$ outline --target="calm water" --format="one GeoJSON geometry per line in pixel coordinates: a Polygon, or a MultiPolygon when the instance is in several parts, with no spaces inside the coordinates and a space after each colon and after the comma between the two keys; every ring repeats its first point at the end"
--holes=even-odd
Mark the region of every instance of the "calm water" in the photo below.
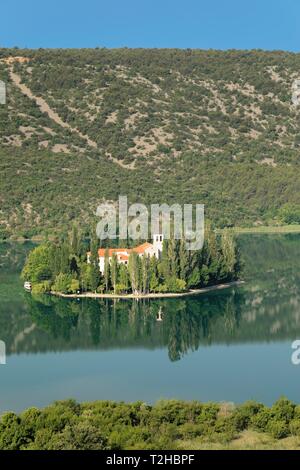
{"type": "Polygon", "coordinates": [[[252,398],[270,404],[283,394],[300,403],[300,366],[291,365],[291,342],[300,338],[300,235],[250,236],[243,235],[239,240],[246,267],[244,276],[247,283],[242,287],[190,298],[143,301],[68,300],[45,297],[34,298],[23,291],[19,274],[30,244],[0,244],[0,338],[7,343],[7,365],[0,367],[0,411],[11,409],[17,411],[29,406],[43,406],[54,400],[73,397],[81,401],[101,399],[156,401],[161,398],[173,398],[240,402],[252,398]],[[162,311],[163,322],[157,321],[158,310],[162,311]]]}

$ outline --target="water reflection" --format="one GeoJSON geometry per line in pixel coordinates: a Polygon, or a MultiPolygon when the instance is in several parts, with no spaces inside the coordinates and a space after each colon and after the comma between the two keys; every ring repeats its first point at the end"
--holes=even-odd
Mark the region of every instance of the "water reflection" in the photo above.
{"type": "Polygon", "coordinates": [[[80,300],[68,300],[45,296],[34,296],[23,292],[18,279],[20,260],[25,255],[12,246],[2,247],[0,255],[2,267],[1,271],[0,338],[6,341],[7,353],[58,351],[85,349],[113,349],[142,347],[146,349],[167,348],[170,361],[178,361],[185,355],[196,350],[202,345],[278,341],[297,338],[300,332],[300,242],[300,236],[272,236],[242,237],[240,243],[245,262],[245,277],[247,281],[244,287],[187,298],[140,301],[124,300],[117,301],[88,299],[80,300]]]}

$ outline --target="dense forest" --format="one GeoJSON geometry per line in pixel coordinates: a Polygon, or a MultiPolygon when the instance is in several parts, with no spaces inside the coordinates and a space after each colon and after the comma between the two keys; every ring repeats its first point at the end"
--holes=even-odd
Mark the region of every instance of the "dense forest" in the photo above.
{"type": "Polygon", "coordinates": [[[102,200],[116,201],[120,194],[127,195],[130,202],[157,203],[204,203],[207,216],[219,227],[300,222],[300,179],[299,164],[300,130],[299,109],[292,104],[292,84],[299,77],[300,55],[286,52],[177,50],[151,49],[38,50],[0,49],[0,79],[7,84],[7,105],[0,105],[0,191],[1,205],[0,234],[2,238],[13,236],[31,237],[35,235],[57,233],[76,222],[87,227],[95,217],[95,210],[102,200]]]}
{"type": "Polygon", "coordinates": [[[29,408],[19,415],[13,412],[3,413],[0,422],[0,450],[103,450],[176,449],[229,448],[244,435],[242,445],[247,448],[255,448],[255,435],[257,447],[276,448],[283,440],[288,448],[299,448],[300,426],[300,406],[282,397],[270,407],[253,401],[237,406],[226,404],[191,402],[184,402],[177,400],[163,400],[152,405],[141,402],[130,403],[106,401],[79,404],[73,400],[59,401],[43,409],[29,408]]]}
{"type": "Polygon", "coordinates": [[[178,240],[174,238],[164,240],[160,259],[147,255],[139,256],[136,251],[131,251],[129,256],[128,265],[120,264],[115,253],[109,259],[109,249],[105,248],[105,260],[104,273],[100,272],[98,251],[100,241],[96,238],[90,240],[89,259],[87,256],[85,240],[79,235],[78,229],[75,225],[68,237],[47,242],[36,247],[29,254],[22,271],[22,279],[32,284],[32,293],[37,294],[53,292],[66,294],[90,291],[96,293],[145,295],[151,293],[185,292],[192,288],[197,288],[237,280],[241,270],[240,254],[233,235],[229,230],[225,230],[218,237],[208,224],[205,231],[205,240],[202,249],[190,251],[186,247],[185,239],[178,240]]]}

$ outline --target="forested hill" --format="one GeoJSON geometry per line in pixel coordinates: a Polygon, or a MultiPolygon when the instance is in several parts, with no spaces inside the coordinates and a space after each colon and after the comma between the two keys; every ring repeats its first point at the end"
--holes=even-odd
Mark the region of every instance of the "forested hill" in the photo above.
{"type": "Polygon", "coordinates": [[[292,85],[300,76],[300,55],[285,52],[124,49],[38,50],[0,49],[0,79],[7,84],[7,105],[0,105],[0,163],[1,167],[0,208],[1,235],[32,235],[61,229],[75,220],[87,225],[101,200],[116,200],[119,194],[127,195],[132,202],[205,203],[207,216],[218,226],[270,223],[280,219],[285,210],[297,212],[300,204],[300,168],[299,164],[300,142],[300,107],[292,106],[292,85]]]}

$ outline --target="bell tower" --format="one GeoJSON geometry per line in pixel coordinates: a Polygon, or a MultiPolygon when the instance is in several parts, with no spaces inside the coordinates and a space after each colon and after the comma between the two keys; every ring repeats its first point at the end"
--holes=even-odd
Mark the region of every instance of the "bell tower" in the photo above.
{"type": "Polygon", "coordinates": [[[153,234],[153,243],[154,253],[157,259],[158,259],[161,257],[163,246],[163,241],[164,237],[163,234],[153,234]]]}

